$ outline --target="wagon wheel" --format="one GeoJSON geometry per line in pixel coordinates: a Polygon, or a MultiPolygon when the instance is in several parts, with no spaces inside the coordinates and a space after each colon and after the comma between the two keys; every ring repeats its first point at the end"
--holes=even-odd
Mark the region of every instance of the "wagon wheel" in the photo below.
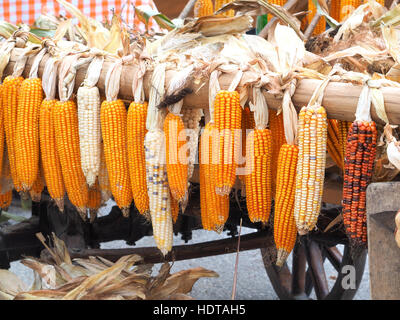
{"type": "Polygon", "coordinates": [[[313,289],[318,300],[352,300],[357,291],[363,275],[367,253],[366,249],[353,261],[350,253],[350,249],[348,245],[344,245],[343,256],[336,246],[331,247],[327,245],[302,237],[301,241],[296,244],[292,254],[292,264],[290,269],[287,262],[282,268],[277,267],[274,263],[270,263],[267,258],[267,248],[260,248],[265,268],[273,287],[279,298],[283,300],[302,299],[311,299],[310,295],[313,289]],[[347,273],[342,271],[345,265],[350,265],[354,266],[356,276],[354,289],[344,289],[342,285],[343,278],[347,273]],[[324,263],[326,258],[337,272],[336,279],[333,286],[329,286],[325,270],[324,263]]]}

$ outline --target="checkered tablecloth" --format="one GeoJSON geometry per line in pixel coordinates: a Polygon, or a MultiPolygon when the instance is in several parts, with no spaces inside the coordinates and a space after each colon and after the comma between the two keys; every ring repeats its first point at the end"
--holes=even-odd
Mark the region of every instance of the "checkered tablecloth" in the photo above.
{"type": "MultiPolygon", "coordinates": [[[[31,24],[39,17],[41,13],[46,13],[58,15],[61,14],[68,17],[69,16],[63,7],[56,0],[0,0],[0,20],[4,20],[16,24],[21,22],[31,24]]],[[[144,31],[145,27],[134,15],[134,10],[133,6],[149,5],[156,10],[156,7],[152,0],[66,0],[68,1],[77,7],[87,16],[89,16],[99,21],[104,21],[104,17],[108,17],[109,22],[112,16],[112,9],[116,9],[116,12],[121,12],[122,8],[122,17],[129,25],[133,25],[133,22],[142,31],[144,31]]],[[[150,27],[154,28],[157,32],[159,30],[158,25],[150,19],[150,27]]]]}

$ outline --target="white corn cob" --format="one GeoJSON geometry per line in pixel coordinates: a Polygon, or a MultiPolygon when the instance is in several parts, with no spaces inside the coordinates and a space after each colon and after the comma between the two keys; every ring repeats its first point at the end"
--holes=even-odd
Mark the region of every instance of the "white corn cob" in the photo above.
{"type": "Polygon", "coordinates": [[[198,147],[198,141],[200,130],[200,125],[199,123],[203,115],[203,110],[194,108],[182,108],[181,112],[182,114],[182,118],[184,125],[185,129],[187,129],[187,135],[189,138],[189,148],[190,152],[189,153],[188,178],[190,179],[193,174],[195,161],[196,159],[196,155],[198,147]]]}
{"type": "Polygon", "coordinates": [[[100,144],[101,140],[100,119],[100,95],[97,87],[93,87],[81,86],[78,90],[77,95],[79,127],[80,145],[81,163],[82,169],[89,187],[93,186],[99,173],[100,167],[100,144]]]}
{"type": "Polygon", "coordinates": [[[163,254],[164,256],[172,249],[173,235],[173,224],[171,208],[171,200],[167,177],[167,173],[165,157],[165,138],[163,133],[160,129],[155,129],[146,133],[145,142],[146,170],[147,190],[148,188],[150,214],[153,228],[153,233],[156,244],[163,254]]]}
{"type": "Polygon", "coordinates": [[[320,107],[315,110],[311,107],[304,107],[300,112],[299,117],[298,130],[299,152],[297,167],[295,201],[294,214],[299,234],[303,235],[314,229],[320,212],[325,171],[327,134],[327,123],[326,112],[324,108],[320,107]]]}

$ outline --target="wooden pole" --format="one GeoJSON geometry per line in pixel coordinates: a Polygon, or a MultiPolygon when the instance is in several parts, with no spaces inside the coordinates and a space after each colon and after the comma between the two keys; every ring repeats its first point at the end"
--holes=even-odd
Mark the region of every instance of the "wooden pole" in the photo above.
{"type": "MultiPolygon", "coordinates": [[[[362,86],[346,83],[330,82],[327,86],[322,104],[327,109],[328,117],[342,120],[353,121],[362,86]]],[[[400,88],[390,87],[380,89],[384,96],[386,111],[391,124],[400,124],[400,109],[399,105],[400,97],[400,88]]],[[[184,106],[189,107],[206,109],[208,105],[208,79],[203,79],[202,83],[192,84],[193,93],[186,96],[184,100],[184,106]]],[[[302,107],[308,104],[313,92],[319,84],[321,80],[305,79],[299,81],[296,91],[293,97],[293,102],[298,110],[302,107]]],[[[119,98],[130,102],[133,98],[131,86],[133,78],[133,66],[124,66],[120,81],[121,82],[120,89],[119,98]]],[[[13,50],[10,62],[5,69],[4,76],[11,74],[16,60],[23,50],[17,48],[13,50]]],[[[278,109],[281,105],[282,99],[265,92],[266,99],[269,107],[273,109],[278,109]]],[[[100,91],[104,96],[104,84],[107,71],[111,64],[110,62],[105,62],[100,77],[98,85],[100,91]]],[[[77,71],[75,86],[75,93],[83,81],[87,70],[87,65],[77,71]]],[[[232,75],[224,73],[219,80],[221,89],[227,90],[232,80],[232,75]]],[[[145,74],[144,83],[144,87],[147,99],[149,95],[150,87],[151,71],[145,74]]],[[[28,76],[34,58],[29,58],[26,67],[22,76],[28,76]]],[[[47,54],[39,65],[39,76],[42,76],[45,63],[48,58],[47,54]]],[[[169,70],[166,75],[167,81],[176,75],[177,71],[169,70]]],[[[380,121],[373,107],[371,113],[373,120],[380,121]]]]}

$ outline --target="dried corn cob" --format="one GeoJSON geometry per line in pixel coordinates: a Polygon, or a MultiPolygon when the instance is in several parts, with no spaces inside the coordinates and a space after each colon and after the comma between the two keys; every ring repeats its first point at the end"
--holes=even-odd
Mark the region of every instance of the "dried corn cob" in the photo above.
{"type": "Polygon", "coordinates": [[[100,192],[101,190],[102,201],[103,203],[108,201],[112,196],[110,183],[109,182],[109,178],[105,160],[104,149],[103,143],[101,143],[100,164],[100,169],[98,178],[99,182],[100,192]]]}
{"type": "Polygon", "coordinates": [[[0,156],[0,177],[2,173],[2,165],[3,157],[5,146],[4,144],[5,138],[4,119],[3,114],[3,86],[4,85],[0,84],[0,156]]]}
{"type": "Polygon", "coordinates": [[[338,131],[338,138],[340,147],[340,151],[342,162],[342,168],[344,168],[344,161],[346,152],[347,136],[352,123],[351,121],[345,121],[339,120],[337,121],[338,131]]]}
{"type": "Polygon", "coordinates": [[[171,202],[171,213],[173,221],[173,223],[176,223],[177,219],[178,219],[179,211],[180,210],[178,201],[173,198],[172,195],[173,194],[170,194],[171,202]]]}
{"type": "Polygon", "coordinates": [[[327,118],[325,109],[321,106],[316,108],[312,106],[302,107],[299,116],[298,136],[299,146],[299,153],[296,177],[296,189],[294,214],[299,234],[303,235],[314,229],[319,215],[322,197],[326,157],[327,123],[327,118]]]}
{"type": "Polygon", "coordinates": [[[147,102],[142,104],[132,102],[128,110],[127,127],[128,149],[128,154],[130,178],[135,206],[141,214],[147,215],[149,211],[149,200],[147,192],[144,141],[147,132],[146,125],[147,109],[148,105],[147,102]]]}
{"type": "Polygon", "coordinates": [[[336,164],[339,168],[343,170],[343,160],[341,152],[341,148],[339,140],[339,131],[337,123],[338,122],[334,119],[328,119],[327,143],[327,150],[332,159],[336,164]]]}
{"type": "Polygon", "coordinates": [[[0,177],[0,193],[4,193],[3,194],[7,192],[12,191],[13,187],[13,183],[12,181],[10,165],[9,159],[8,156],[7,147],[6,145],[3,153],[2,168],[2,170],[1,168],[2,173],[0,177]]]}
{"type": "Polygon", "coordinates": [[[296,145],[284,144],[281,148],[279,153],[277,175],[277,186],[275,202],[274,223],[274,240],[278,251],[277,258],[277,265],[281,267],[286,260],[295,245],[297,232],[296,223],[294,217],[294,209],[296,174],[296,169],[298,157],[298,148],[296,145]]]}
{"type": "Polygon", "coordinates": [[[329,13],[332,18],[339,22],[340,22],[340,18],[341,4],[341,0],[337,0],[335,1],[331,1],[330,4],[330,11],[329,13]]]}
{"type": "Polygon", "coordinates": [[[198,141],[200,130],[200,121],[203,115],[203,109],[189,108],[186,107],[181,110],[182,115],[182,119],[187,135],[189,138],[189,153],[188,176],[188,180],[192,177],[194,169],[194,165],[196,161],[196,155],[198,147],[198,141]]]}
{"type": "MultiPolygon", "coordinates": [[[[326,22],[325,17],[322,16],[319,20],[319,21],[315,28],[313,32],[313,35],[317,35],[323,33],[326,29],[326,22]]],[[[313,0],[309,0],[308,3],[308,10],[311,12],[307,15],[308,19],[308,20],[309,25],[317,12],[317,8],[314,3],[313,0]]]]}
{"type": "Polygon", "coordinates": [[[124,103],[120,100],[114,101],[103,101],[101,108],[101,127],[104,146],[104,151],[107,169],[109,175],[109,179],[113,196],[118,206],[122,211],[125,217],[129,215],[129,208],[133,199],[129,174],[127,142],[127,113],[124,103]]]}
{"type": "Polygon", "coordinates": [[[203,195],[203,204],[201,207],[201,217],[203,229],[215,231],[219,233],[222,232],[225,223],[229,216],[229,195],[222,196],[217,194],[215,186],[216,182],[213,176],[213,167],[216,166],[212,163],[213,159],[213,153],[218,152],[218,146],[213,143],[218,135],[218,131],[215,129],[215,125],[210,122],[206,126],[201,136],[200,159],[200,170],[201,168],[200,183],[201,192],[203,195]]]}
{"type": "Polygon", "coordinates": [[[24,80],[21,84],[18,95],[17,118],[15,145],[16,168],[18,177],[22,185],[23,191],[27,192],[30,190],[38,175],[39,165],[39,116],[40,108],[43,98],[41,79],[37,78],[30,78],[24,80]]]}
{"type": "Polygon", "coordinates": [[[272,178],[271,174],[272,144],[272,135],[270,129],[256,129],[248,135],[247,139],[246,162],[247,164],[245,182],[246,186],[246,201],[249,217],[252,222],[260,222],[267,223],[270,215],[272,194],[271,189],[271,182],[272,178]]]}
{"type": "Polygon", "coordinates": [[[80,149],[82,169],[89,187],[91,187],[95,182],[100,169],[100,143],[101,139],[100,118],[100,95],[97,87],[88,87],[84,85],[79,88],[77,94],[78,114],[80,145],[80,149]]]}
{"type": "Polygon", "coordinates": [[[149,205],[154,236],[157,246],[165,256],[172,248],[173,234],[173,221],[171,209],[171,200],[167,177],[167,172],[165,162],[165,138],[162,130],[150,130],[146,135],[145,140],[146,168],[146,172],[149,200],[149,205]]]}
{"type": "Polygon", "coordinates": [[[241,122],[242,110],[239,101],[239,92],[219,91],[215,99],[214,108],[214,119],[215,127],[219,133],[219,148],[217,157],[213,159],[214,176],[216,180],[216,192],[220,195],[228,195],[236,181],[236,171],[237,165],[235,157],[235,147],[238,147],[238,141],[235,141],[235,137],[236,131],[241,129],[241,122]]]}
{"type": "Polygon", "coordinates": [[[19,192],[23,190],[17,174],[15,155],[15,150],[16,146],[15,144],[17,116],[17,110],[18,92],[21,84],[24,79],[22,77],[18,77],[14,78],[9,76],[4,79],[3,84],[3,95],[2,99],[3,103],[3,107],[4,127],[5,131],[8,154],[10,163],[11,173],[15,189],[19,192]]]}
{"type": "Polygon", "coordinates": [[[56,143],[54,124],[52,116],[52,111],[55,107],[57,100],[43,100],[40,108],[39,123],[39,134],[41,157],[43,168],[43,172],[48,192],[60,210],[63,211],[64,207],[64,202],[65,188],[62,173],[61,165],[59,156],[57,152],[56,143]]]}
{"type": "Polygon", "coordinates": [[[245,172],[246,160],[245,162],[246,154],[246,141],[249,129],[250,130],[254,130],[255,126],[254,116],[254,112],[250,111],[250,107],[245,107],[242,112],[242,119],[241,123],[242,133],[241,139],[242,137],[242,143],[241,147],[242,155],[242,161],[244,158],[244,161],[239,162],[238,166],[243,174],[238,174],[238,178],[244,183],[245,183],[245,172]]]}
{"type": "MultiPolygon", "coordinates": [[[[215,3],[215,11],[219,10],[221,7],[233,1],[231,0],[216,0],[215,3]]],[[[222,15],[228,17],[233,17],[235,14],[234,10],[228,10],[221,14],[222,15]]]]}
{"type": "Polygon", "coordinates": [[[357,7],[361,5],[362,1],[363,0],[340,0],[340,8],[341,6],[340,13],[340,18],[339,16],[340,22],[348,18],[348,17],[357,7]]]}
{"type": "Polygon", "coordinates": [[[79,143],[78,120],[76,104],[70,100],[68,101],[58,101],[52,109],[52,116],[55,133],[56,148],[60,161],[64,183],[70,202],[76,207],[82,218],[86,217],[86,207],[88,199],[88,190],[84,174],[82,170],[79,143]]]}
{"type": "Polygon", "coordinates": [[[201,17],[205,16],[212,15],[214,11],[213,8],[213,2],[210,0],[197,0],[194,6],[194,17],[198,18],[201,17]]]}
{"type": "Polygon", "coordinates": [[[346,231],[353,245],[367,246],[366,206],[366,189],[371,181],[376,152],[377,132],[375,123],[372,121],[354,121],[350,129],[347,142],[345,162],[343,192],[343,220],[346,231]]]}
{"type": "Polygon", "coordinates": [[[283,120],[283,115],[282,111],[278,116],[276,111],[269,108],[269,127],[271,131],[272,137],[272,156],[271,163],[272,185],[272,192],[273,198],[275,195],[277,175],[278,159],[281,146],[286,143],[283,120]]]}
{"type": "Polygon", "coordinates": [[[102,202],[102,198],[99,183],[97,179],[96,179],[95,183],[90,189],[89,187],[88,196],[88,201],[87,208],[89,209],[90,221],[92,223],[93,223],[97,215],[98,210],[101,206],[102,202]]]}
{"type": "Polygon", "coordinates": [[[44,183],[44,179],[42,173],[43,171],[44,170],[39,168],[38,175],[29,192],[32,200],[34,202],[40,202],[42,193],[45,185],[44,183]]]}
{"type": "Polygon", "coordinates": [[[180,139],[182,131],[186,137],[186,132],[181,117],[170,112],[166,117],[164,123],[164,130],[166,145],[166,158],[168,181],[172,196],[180,203],[184,201],[187,196],[188,180],[188,168],[187,153],[183,156],[181,151],[183,146],[186,144],[186,140],[180,139]]]}
{"type": "Polygon", "coordinates": [[[6,212],[11,204],[12,200],[12,190],[10,190],[8,191],[0,194],[0,208],[6,212]]]}

